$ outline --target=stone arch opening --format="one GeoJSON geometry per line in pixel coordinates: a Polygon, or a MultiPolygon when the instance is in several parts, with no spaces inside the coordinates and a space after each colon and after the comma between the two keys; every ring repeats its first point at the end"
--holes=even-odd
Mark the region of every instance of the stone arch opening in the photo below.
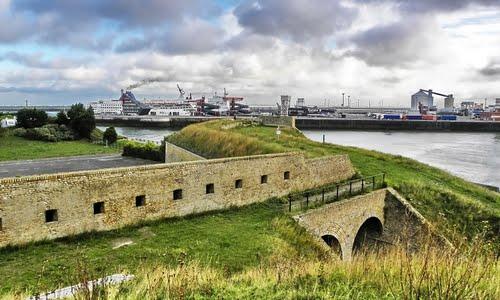
{"type": "Polygon", "coordinates": [[[364,250],[372,249],[376,247],[378,243],[377,244],[377,240],[382,234],[383,230],[383,226],[380,220],[376,217],[370,217],[362,224],[358,231],[354,240],[353,247],[353,255],[364,250]]]}
{"type": "Polygon", "coordinates": [[[324,235],[321,237],[324,242],[330,247],[333,252],[337,254],[341,259],[342,257],[342,252],[341,245],[338,239],[332,235],[327,235],[324,235]]]}

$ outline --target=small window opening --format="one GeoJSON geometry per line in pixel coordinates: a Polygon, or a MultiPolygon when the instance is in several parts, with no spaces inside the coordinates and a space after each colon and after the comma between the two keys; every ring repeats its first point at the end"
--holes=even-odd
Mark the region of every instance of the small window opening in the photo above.
{"type": "Polygon", "coordinates": [[[264,184],[268,182],[268,175],[262,175],[261,178],[261,184],[264,184]]]}
{"type": "Polygon", "coordinates": [[[284,174],[284,180],[289,180],[290,178],[290,172],[289,171],[285,171],[284,174]]]}
{"type": "Polygon", "coordinates": [[[235,188],[237,189],[241,189],[243,186],[243,180],[241,179],[237,179],[235,182],[235,188]]]}
{"type": "Polygon", "coordinates": [[[214,193],[214,184],[212,183],[208,184],[206,186],[206,194],[210,194],[214,193]]]}
{"type": "Polygon", "coordinates": [[[104,202],[97,202],[93,204],[93,211],[94,215],[101,214],[105,213],[104,212],[104,202]]]}
{"type": "Polygon", "coordinates": [[[45,221],[46,223],[58,221],[58,211],[56,209],[52,209],[50,210],[46,210],[45,213],[45,221]]]}
{"type": "Polygon", "coordinates": [[[183,198],[183,193],[182,189],[178,189],[173,191],[173,200],[179,200],[183,198]]]}
{"type": "Polygon", "coordinates": [[[145,206],[146,200],[146,196],[144,195],[138,195],[140,196],[136,196],[135,201],[136,208],[137,207],[145,206]]]}
{"type": "Polygon", "coordinates": [[[3,225],[2,218],[0,218],[0,232],[3,231],[3,225]]]}

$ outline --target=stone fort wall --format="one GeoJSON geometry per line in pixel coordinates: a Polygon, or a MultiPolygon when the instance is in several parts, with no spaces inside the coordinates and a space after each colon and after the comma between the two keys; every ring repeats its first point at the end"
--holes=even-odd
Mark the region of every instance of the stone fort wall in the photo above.
{"type": "Polygon", "coordinates": [[[355,173],[347,155],[334,156],[311,160],[306,159],[302,153],[284,153],[278,154],[195,161],[134,167],[1,179],[0,183],[0,247],[10,244],[21,244],[32,241],[62,237],[90,231],[100,231],[113,229],[143,221],[198,213],[259,202],[275,196],[283,196],[294,190],[302,190],[349,178],[355,173]]]}

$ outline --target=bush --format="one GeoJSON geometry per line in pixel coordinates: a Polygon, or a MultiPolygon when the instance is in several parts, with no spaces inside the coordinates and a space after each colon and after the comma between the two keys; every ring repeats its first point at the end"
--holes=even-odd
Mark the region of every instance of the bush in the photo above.
{"type": "Polygon", "coordinates": [[[4,128],[0,128],[0,137],[3,137],[5,135],[6,131],[6,129],[4,128]]]}
{"type": "Polygon", "coordinates": [[[69,125],[70,121],[70,120],[64,111],[62,111],[57,114],[57,116],[55,122],[56,123],[59,125],[69,125]]]}
{"type": "Polygon", "coordinates": [[[164,143],[161,147],[151,142],[148,142],[144,144],[142,143],[131,141],[127,141],[124,145],[123,152],[122,156],[127,156],[140,158],[157,161],[164,162],[165,158],[164,143]]]}
{"type": "Polygon", "coordinates": [[[18,127],[26,128],[27,129],[31,128],[40,127],[46,125],[48,121],[48,116],[46,112],[44,111],[39,110],[35,109],[23,109],[19,111],[18,110],[17,117],[18,127]]]}
{"type": "Polygon", "coordinates": [[[14,135],[34,140],[38,140],[52,142],[64,141],[71,140],[75,140],[75,135],[71,129],[64,125],[49,124],[42,127],[36,128],[25,129],[21,128],[14,130],[14,135]]]}
{"type": "Polygon", "coordinates": [[[90,107],[86,110],[82,103],[78,103],[71,106],[70,110],[69,110],[67,115],[70,120],[69,125],[80,137],[89,138],[91,137],[92,132],[96,127],[95,116],[92,108],[90,107]]]}
{"type": "Polygon", "coordinates": [[[116,142],[118,138],[118,136],[114,127],[110,127],[106,129],[103,135],[103,141],[106,142],[107,140],[108,144],[112,144],[116,142]]]}

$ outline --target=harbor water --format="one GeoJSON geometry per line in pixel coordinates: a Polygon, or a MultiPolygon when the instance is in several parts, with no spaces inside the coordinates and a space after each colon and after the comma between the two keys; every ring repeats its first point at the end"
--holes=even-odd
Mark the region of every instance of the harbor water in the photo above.
{"type": "Polygon", "coordinates": [[[305,130],[302,132],[309,138],[316,141],[322,142],[324,134],[327,143],[358,147],[407,157],[440,168],[469,181],[492,186],[500,187],[500,133],[467,133],[445,132],[410,132],[392,131],[388,132],[378,131],[349,131],[337,130],[333,131],[305,130]]]}
{"type": "MultiPolygon", "coordinates": [[[[455,175],[476,183],[500,187],[500,133],[473,133],[439,132],[366,131],[334,130],[303,130],[304,134],[310,139],[321,142],[324,134],[326,142],[342,145],[358,147],[403,156],[443,169],[455,175]]],[[[172,134],[176,130],[166,129],[123,127],[115,127],[118,134],[131,138],[155,141],[161,141],[163,137],[172,134]]],[[[103,131],[106,127],[99,127],[103,131]]]]}

